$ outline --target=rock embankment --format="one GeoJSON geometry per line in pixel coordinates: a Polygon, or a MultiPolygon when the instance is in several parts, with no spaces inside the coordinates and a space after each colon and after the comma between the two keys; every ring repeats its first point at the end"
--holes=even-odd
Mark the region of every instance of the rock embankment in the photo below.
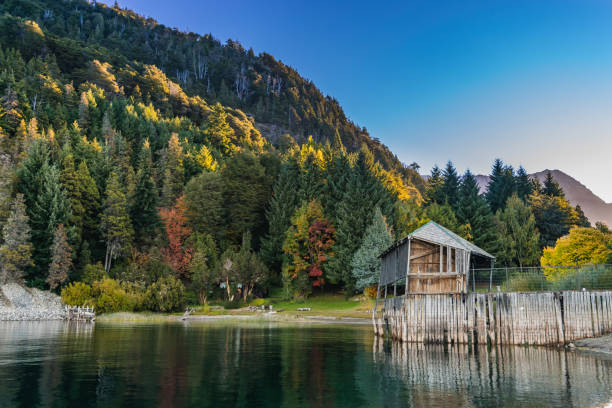
{"type": "Polygon", "coordinates": [[[58,320],[66,318],[66,313],[62,304],[60,297],[52,293],[32,288],[28,288],[15,283],[11,283],[0,286],[0,321],[15,320],[58,320]]]}

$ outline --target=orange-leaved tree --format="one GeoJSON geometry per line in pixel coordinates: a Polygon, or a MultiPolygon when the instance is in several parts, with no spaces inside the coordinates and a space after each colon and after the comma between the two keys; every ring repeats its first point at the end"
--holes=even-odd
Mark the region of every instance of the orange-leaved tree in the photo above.
{"type": "Polygon", "coordinates": [[[190,263],[192,254],[192,248],[188,247],[185,242],[192,232],[192,230],[188,225],[188,221],[185,212],[184,196],[180,196],[177,200],[174,206],[170,208],[162,208],[158,211],[164,224],[166,233],[168,240],[168,247],[161,249],[165,262],[172,267],[178,277],[183,278],[188,277],[188,267],[190,263]]]}

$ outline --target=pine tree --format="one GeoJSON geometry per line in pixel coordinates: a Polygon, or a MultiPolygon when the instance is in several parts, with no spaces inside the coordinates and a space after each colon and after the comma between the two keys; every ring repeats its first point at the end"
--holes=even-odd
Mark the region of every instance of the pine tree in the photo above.
{"type": "Polygon", "coordinates": [[[591,227],[591,224],[589,220],[586,216],[584,212],[579,204],[577,204],[575,208],[576,218],[577,216],[577,221],[576,225],[580,227],[584,227],[589,228],[591,227]]]}
{"type": "Polygon", "coordinates": [[[52,290],[63,284],[68,279],[68,275],[72,265],[72,255],[65,229],[63,224],[59,224],[55,231],[53,244],[51,252],[52,258],[49,268],[48,276],[46,280],[52,290]]]}
{"type": "Polygon", "coordinates": [[[223,217],[224,213],[223,202],[223,182],[220,174],[212,172],[210,173],[205,172],[196,177],[192,178],[187,184],[185,191],[185,198],[186,214],[190,225],[195,232],[202,234],[208,234],[220,241],[223,237],[223,217]]]}
{"type": "Polygon", "coordinates": [[[162,204],[167,207],[171,207],[179,196],[183,194],[184,180],[183,155],[183,149],[177,133],[173,133],[168,143],[164,174],[164,180],[162,192],[162,204]]]}
{"type": "Polygon", "coordinates": [[[83,222],[85,213],[85,209],[82,203],[83,199],[81,195],[82,191],[80,186],[77,172],[73,156],[71,152],[68,152],[62,161],[62,168],[60,174],[60,181],[70,202],[71,214],[68,221],[69,225],[74,226],[77,237],[77,241],[80,241],[82,234],[83,222]]]}
{"type": "Polygon", "coordinates": [[[496,237],[495,225],[492,214],[485,200],[479,193],[479,188],[476,179],[468,169],[462,179],[459,194],[459,204],[456,213],[459,224],[469,224],[473,243],[486,250],[492,249],[495,243],[496,237]]]}
{"type": "Polygon", "coordinates": [[[503,162],[499,159],[496,159],[494,163],[488,186],[488,190],[486,194],[486,198],[493,213],[495,213],[500,209],[504,209],[508,199],[516,190],[515,180],[514,178],[512,166],[504,166],[503,162]]]}
{"type": "Polygon", "coordinates": [[[445,204],[445,197],[443,192],[444,180],[442,176],[442,172],[436,164],[432,169],[431,174],[427,181],[427,188],[425,194],[426,201],[428,204],[432,203],[445,204]]]}
{"type": "Polygon", "coordinates": [[[18,282],[22,280],[25,275],[25,269],[34,265],[32,258],[33,247],[30,241],[30,228],[23,194],[17,194],[16,198],[12,202],[10,215],[3,227],[3,244],[0,248],[0,284],[8,282],[18,282]]]}
{"type": "Polygon", "coordinates": [[[532,194],[534,190],[534,186],[533,182],[529,177],[529,176],[525,170],[521,165],[516,173],[516,179],[515,177],[516,186],[516,190],[519,197],[520,198],[525,201],[532,194]]]}
{"type": "Polygon", "coordinates": [[[352,258],[351,265],[352,273],[355,280],[357,289],[362,290],[366,288],[377,284],[380,275],[381,263],[379,255],[393,243],[392,235],[382,214],[379,208],[376,208],[372,222],[367,228],[361,245],[352,258]]]}
{"type": "Polygon", "coordinates": [[[27,155],[18,171],[19,184],[18,189],[24,196],[31,229],[32,238],[34,266],[30,271],[27,278],[33,285],[42,286],[46,277],[49,264],[51,260],[50,251],[55,230],[58,224],[66,224],[70,216],[70,203],[60,182],[60,173],[55,165],[50,164],[48,147],[45,141],[41,139],[36,139],[29,150],[27,155]]]}
{"type": "Polygon", "coordinates": [[[359,154],[350,175],[343,198],[338,205],[337,214],[337,226],[336,243],[333,250],[334,256],[330,261],[328,277],[331,283],[344,282],[346,294],[351,294],[354,290],[354,281],[350,267],[350,263],[355,252],[360,245],[367,227],[371,222],[374,210],[378,206],[387,218],[393,215],[393,201],[387,189],[371,174],[369,155],[362,150],[359,154]]]}
{"type": "Polygon", "coordinates": [[[131,244],[133,233],[131,222],[128,213],[128,205],[126,197],[122,190],[117,172],[113,171],[110,175],[107,184],[105,195],[103,210],[101,217],[101,231],[106,243],[105,263],[104,263],[106,274],[110,271],[112,261],[126,251],[131,244]]]}
{"type": "Polygon", "coordinates": [[[542,193],[551,197],[555,197],[566,198],[562,188],[560,186],[555,180],[550,171],[547,171],[545,179],[543,185],[542,193]]]}
{"type": "Polygon", "coordinates": [[[448,203],[455,212],[459,205],[459,178],[456,170],[453,165],[449,160],[442,174],[442,179],[443,181],[441,189],[441,193],[444,201],[440,204],[448,203]]]}
{"type": "Polygon", "coordinates": [[[323,188],[323,193],[321,200],[325,212],[332,223],[336,223],[337,217],[337,211],[338,205],[342,199],[347,187],[348,182],[351,172],[351,165],[348,157],[342,149],[340,153],[335,153],[331,159],[326,169],[325,174],[326,179],[323,188]]]}
{"type": "Polygon", "coordinates": [[[79,165],[76,172],[77,184],[82,207],[84,211],[82,221],[82,238],[84,242],[88,242],[88,247],[94,246],[98,239],[99,226],[100,194],[95,181],[90,174],[89,170],[86,163],[83,160],[79,165]]]}
{"type": "Polygon", "coordinates": [[[539,259],[540,252],[539,243],[539,234],[536,224],[535,218],[529,206],[520,199],[515,193],[509,198],[504,210],[497,213],[496,218],[498,221],[498,249],[494,252],[498,260],[502,265],[523,267],[536,265],[539,259]]]}
{"type": "Polygon", "coordinates": [[[153,176],[153,169],[149,141],[145,141],[141,150],[140,154],[138,171],[136,175],[136,186],[134,194],[134,198],[130,206],[130,214],[133,225],[136,241],[142,243],[150,240],[151,236],[159,226],[160,222],[158,210],[158,201],[157,190],[153,176]]]}
{"type": "Polygon", "coordinates": [[[282,167],[278,178],[274,186],[272,198],[266,211],[266,215],[268,222],[268,233],[262,242],[261,251],[262,258],[271,270],[279,270],[283,261],[283,255],[282,246],[285,239],[285,234],[291,223],[291,218],[295,212],[298,204],[296,191],[299,172],[299,167],[294,161],[290,161],[282,167]]]}
{"type": "Polygon", "coordinates": [[[535,217],[536,225],[540,233],[540,247],[543,248],[547,246],[554,246],[557,239],[567,234],[572,226],[577,225],[579,221],[577,213],[567,200],[562,197],[544,194],[534,193],[530,196],[529,201],[535,217]]]}

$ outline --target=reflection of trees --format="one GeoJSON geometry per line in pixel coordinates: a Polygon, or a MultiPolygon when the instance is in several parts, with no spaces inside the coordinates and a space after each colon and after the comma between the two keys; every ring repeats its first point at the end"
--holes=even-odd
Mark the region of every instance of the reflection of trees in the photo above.
{"type": "Polygon", "coordinates": [[[610,394],[609,385],[612,381],[612,361],[553,349],[510,347],[473,351],[466,346],[451,347],[398,344],[372,337],[371,327],[318,326],[292,327],[271,323],[234,322],[148,325],[122,324],[71,325],[61,322],[0,324],[0,406],[93,406],[104,407],[127,406],[187,406],[210,407],[239,406],[293,407],[310,406],[370,407],[383,406],[546,406],[593,405],[610,394]]]}
{"type": "Polygon", "coordinates": [[[442,346],[388,342],[376,337],[373,347],[373,357],[378,374],[395,378],[411,390],[407,404],[413,406],[422,406],[426,405],[459,407],[464,406],[566,406],[570,400],[572,406],[592,405],[599,402],[598,398],[609,396],[609,385],[612,381],[612,361],[599,359],[589,355],[548,348],[509,346],[494,348],[489,351],[483,349],[475,351],[466,345],[442,346]]]}

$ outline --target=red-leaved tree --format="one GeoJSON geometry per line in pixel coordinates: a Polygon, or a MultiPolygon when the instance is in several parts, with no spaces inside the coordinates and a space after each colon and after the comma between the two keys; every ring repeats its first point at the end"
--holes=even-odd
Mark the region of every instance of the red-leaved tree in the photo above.
{"type": "Polygon", "coordinates": [[[168,247],[162,249],[162,254],[166,263],[171,266],[179,278],[187,278],[189,273],[188,270],[192,255],[192,248],[187,247],[185,244],[186,239],[190,236],[192,232],[191,228],[187,225],[187,218],[185,214],[184,196],[180,196],[177,200],[175,204],[172,208],[161,208],[159,211],[160,217],[163,221],[168,239],[168,247]]]}
{"type": "Polygon", "coordinates": [[[317,287],[322,286],[324,282],[322,265],[331,255],[330,250],[334,243],[335,230],[329,221],[325,219],[326,220],[317,220],[312,223],[308,230],[309,252],[310,264],[308,268],[308,275],[312,278],[312,286],[317,287]]]}

